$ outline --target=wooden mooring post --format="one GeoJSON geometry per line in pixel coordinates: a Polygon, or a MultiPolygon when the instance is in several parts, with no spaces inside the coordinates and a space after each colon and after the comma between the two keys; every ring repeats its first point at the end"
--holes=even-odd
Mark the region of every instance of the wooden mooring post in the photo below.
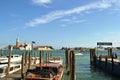
{"type": "Polygon", "coordinates": [[[93,63],[97,61],[93,61],[97,59],[93,59],[97,57],[96,56],[95,49],[90,49],[90,64],[91,66],[96,63],[93,63]]]}
{"type": "Polygon", "coordinates": [[[112,48],[108,48],[108,56],[112,56],[112,48]]]}
{"type": "Polygon", "coordinates": [[[31,67],[31,62],[32,52],[30,52],[29,55],[29,60],[28,69],[32,68],[31,67]]]}
{"type": "Polygon", "coordinates": [[[12,51],[10,50],[9,54],[8,63],[7,73],[7,77],[9,75],[10,69],[11,57],[12,51]]]}
{"type": "Polygon", "coordinates": [[[43,53],[44,55],[43,51],[40,51],[40,59],[39,63],[40,65],[40,69],[42,69],[42,66],[41,68],[43,61],[43,53]]]}
{"type": "Polygon", "coordinates": [[[28,64],[28,51],[26,51],[25,56],[25,65],[27,68],[28,64]]]}
{"type": "Polygon", "coordinates": [[[34,64],[36,64],[36,60],[37,60],[35,51],[34,54],[34,64]]]}
{"type": "Polygon", "coordinates": [[[76,65],[75,52],[74,51],[66,50],[65,53],[66,58],[65,56],[66,60],[66,67],[67,73],[69,76],[69,80],[76,80],[76,65]]]}
{"type": "Polygon", "coordinates": [[[70,59],[69,54],[70,56],[70,50],[66,50],[65,52],[66,58],[66,67],[67,73],[69,76],[70,68],[70,59]]]}
{"type": "Polygon", "coordinates": [[[71,64],[70,67],[70,72],[71,76],[70,74],[70,80],[76,80],[76,65],[75,52],[73,51],[71,51],[70,54],[71,57],[69,58],[71,58],[70,61],[71,61],[70,64],[71,64]]]}
{"type": "Polygon", "coordinates": [[[24,80],[24,76],[25,66],[24,68],[25,64],[25,57],[23,52],[22,57],[22,61],[21,62],[22,66],[21,73],[21,78],[24,80]]]}

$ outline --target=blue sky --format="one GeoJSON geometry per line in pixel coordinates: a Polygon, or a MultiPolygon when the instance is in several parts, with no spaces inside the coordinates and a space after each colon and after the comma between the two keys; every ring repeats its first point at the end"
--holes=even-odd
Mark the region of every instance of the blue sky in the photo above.
{"type": "Polygon", "coordinates": [[[49,45],[55,47],[53,48],[69,47],[95,47],[97,42],[103,41],[106,42],[113,42],[113,46],[120,46],[120,0],[0,0],[0,47],[2,47],[10,44],[14,45],[16,37],[19,36],[20,40],[20,43],[28,42],[30,43],[35,40],[37,46],[38,45],[49,45]]]}

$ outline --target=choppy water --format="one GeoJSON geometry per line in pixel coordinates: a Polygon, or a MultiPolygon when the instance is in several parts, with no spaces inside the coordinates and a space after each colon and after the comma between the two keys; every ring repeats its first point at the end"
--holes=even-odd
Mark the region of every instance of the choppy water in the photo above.
{"type": "MultiPolygon", "coordinates": [[[[81,56],[76,56],[76,80],[120,80],[120,77],[115,77],[107,73],[106,73],[99,69],[91,68],[90,67],[90,57],[89,59],[90,56],[89,51],[81,52],[85,55],[81,56]]],[[[61,50],[54,50],[52,51],[44,51],[44,53],[52,53],[54,57],[55,56],[61,56],[64,60],[63,65],[64,63],[64,69],[66,69],[65,66],[65,53],[64,55],[65,51],[61,50]]],[[[11,53],[16,54],[21,54],[26,51],[22,51],[16,50],[11,53]]],[[[63,80],[69,80],[69,79],[66,73],[66,70],[65,70],[63,78],[63,80]]],[[[2,55],[7,55],[7,54],[9,51],[0,51],[1,54],[1,52],[4,54],[2,55]]],[[[118,54],[118,58],[120,54],[120,51],[113,51],[118,54]]],[[[38,57],[39,55],[39,51],[32,51],[35,52],[38,57]]],[[[98,52],[98,56],[100,53],[104,53],[102,52],[98,52]]],[[[103,52],[106,53],[106,52],[107,51],[103,52]]]]}

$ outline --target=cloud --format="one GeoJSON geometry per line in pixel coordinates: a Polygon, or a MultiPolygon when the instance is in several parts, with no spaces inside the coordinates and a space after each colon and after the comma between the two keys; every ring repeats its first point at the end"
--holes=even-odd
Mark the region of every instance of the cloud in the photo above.
{"type": "Polygon", "coordinates": [[[88,20],[82,19],[84,20],[76,20],[70,19],[72,20],[68,19],[64,19],[60,21],[65,22],[60,25],[61,27],[65,27],[69,25],[71,25],[75,23],[78,24],[79,23],[83,23],[87,21],[88,20]]]}
{"type": "Polygon", "coordinates": [[[38,4],[47,4],[53,2],[50,0],[32,0],[33,3],[38,4]]]}
{"type": "Polygon", "coordinates": [[[84,19],[80,19],[74,16],[75,17],[73,17],[70,19],[63,19],[59,21],[64,22],[64,24],[68,24],[66,25],[77,23],[82,23],[88,21],[84,19]]]}
{"type": "Polygon", "coordinates": [[[93,10],[98,9],[96,10],[100,9],[104,9],[112,7],[114,3],[115,4],[116,2],[116,5],[119,0],[113,0],[115,1],[109,0],[111,1],[105,0],[101,1],[100,1],[93,3],[83,6],[78,7],[68,10],[53,11],[53,12],[47,14],[40,17],[36,18],[32,20],[25,24],[30,27],[34,27],[40,24],[43,24],[48,23],[55,20],[63,17],[66,16],[74,14],[81,14],[79,13],[84,12],[89,10],[93,10]]]}
{"type": "Polygon", "coordinates": [[[40,6],[49,7],[47,5],[53,2],[51,1],[53,0],[32,0],[33,4],[36,4],[40,6]]]}

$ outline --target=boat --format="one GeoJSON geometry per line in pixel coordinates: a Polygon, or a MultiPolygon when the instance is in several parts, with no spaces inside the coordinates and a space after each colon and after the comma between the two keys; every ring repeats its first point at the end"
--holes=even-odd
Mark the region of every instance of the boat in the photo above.
{"type": "MultiPolygon", "coordinates": [[[[1,64],[0,67],[0,78],[2,78],[6,76],[7,72],[8,64],[1,64]]],[[[11,64],[10,66],[10,70],[9,74],[11,74],[21,69],[21,64],[11,64]]]]}
{"type": "Polygon", "coordinates": [[[48,60],[48,62],[53,63],[58,63],[62,65],[63,61],[63,59],[59,56],[55,56],[51,58],[48,60]]]}
{"type": "Polygon", "coordinates": [[[63,71],[63,66],[59,64],[53,63],[42,63],[39,65],[35,67],[37,68],[33,69],[28,69],[24,78],[26,80],[62,80],[63,73],[64,69],[63,71]]]}
{"type": "Polygon", "coordinates": [[[80,53],[75,53],[76,56],[82,56],[84,54],[80,53]]]}
{"type": "Polygon", "coordinates": [[[31,61],[32,66],[34,64],[39,64],[40,62],[40,58],[38,57],[32,57],[32,63],[31,61]]]}
{"type": "MultiPolygon", "coordinates": [[[[15,54],[11,56],[11,62],[21,62],[22,56],[23,55],[19,55],[15,54]]],[[[9,56],[0,56],[0,64],[4,64],[8,63],[8,60],[9,56]]]]}

